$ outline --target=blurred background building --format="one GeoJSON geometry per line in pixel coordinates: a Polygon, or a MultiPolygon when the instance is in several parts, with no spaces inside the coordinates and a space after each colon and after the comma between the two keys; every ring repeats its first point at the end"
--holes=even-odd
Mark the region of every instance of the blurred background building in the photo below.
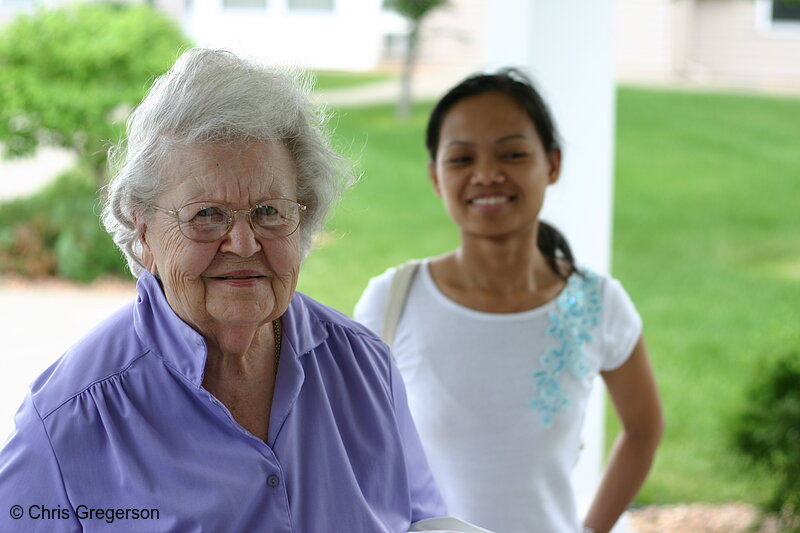
{"type": "MultiPolygon", "coordinates": [[[[800,90],[800,3],[795,0],[616,0],[614,11],[615,74],[618,81],[631,82],[726,86],[760,90],[800,90]]],[[[175,18],[198,45],[228,48],[262,55],[274,63],[328,70],[398,70],[404,49],[406,20],[384,7],[384,0],[148,0],[175,18]]],[[[424,23],[417,69],[423,73],[434,72],[453,79],[486,66],[486,41],[489,0],[450,0],[450,5],[434,12],[424,23]]],[[[60,5],[66,0],[0,0],[0,25],[18,12],[32,11],[37,6],[60,5]]]]}
{"type": "Polygon", "coordinates": [[[615,10],[615,57],[617,78],[623,80],[716,85],[769,90],[800,90],[800,2],[788,0],[617,0],[615,10]]]}

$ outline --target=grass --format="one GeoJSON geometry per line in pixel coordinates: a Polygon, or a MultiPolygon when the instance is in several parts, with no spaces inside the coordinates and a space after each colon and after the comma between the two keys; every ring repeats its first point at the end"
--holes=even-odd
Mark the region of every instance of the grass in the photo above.
{"type": "Polygon", "coordinates": [[[314,90],[319,90],[342,89],[391,79],[393,75],[389,73],[381,72],[371,72],[331,71],[320,70],[312,72],[315,79],[314,90]]]}
{"type": "MultiPolygon", "coordinates": [[[[759,503],[765,491],[765,476],[747,471],[732,451],[726,428],[739,407],[753,398],[744,397],[751,377],[768,358],[800,345],[800,132],[800,99],[657,91],[626,88],[619,90],[613,274],[624,282],[644,318],[646,336],[662,392],[668,427],[653,472],[639,498],[640,503],[737,500],[759,503]]],[[[418,105],[410,122],[397,122],[392,105],[342,110],[334,123],[337,148],[352,158],[363,179],[349,191],[334,213],[323,246],[310,255],[302,270],[299,289],[349,313],[369,278],[406,259],[441,253],[456,246],[458,236],[428,182],[422,132],[429,105],[418,105]]],[[[610,417],[608,433],[616,432],[616,422],[610,417]]]]}
{"type": "Polygon", "coordinates": [[[731,455],[727,429],[733,413],[745,402],[755,399],[743,397],[752,376],[766,360],[800,345],[800,157],[799,100],[711,94],[690,94],[624,89],[619,92],[615,226],[614,273],[625,282],[645,319],[646,333],[663,396],[668,422],[667,434],[652,476],[641,498],[651,501],[723,501],[736,499],[759,502],[765,479],[743,472],[739,459],[731,455]]]}
{"type": "Polygon", "coordinates": [[[323,238],[325,245],[310,254],[301,271],[300,289],[345,312],[350,312],[369,278],[406,259],[440,253],[456,245],[457,235],[432,190],[427,177],[421,133],[429,106],[417,106],[411,121],[398,122],[392,105],[341,110],[334,124],[337,148],[352,159],[361,178],[345,195],[342,203],[336,208],[329,226],[330,230],[323,238]]]}

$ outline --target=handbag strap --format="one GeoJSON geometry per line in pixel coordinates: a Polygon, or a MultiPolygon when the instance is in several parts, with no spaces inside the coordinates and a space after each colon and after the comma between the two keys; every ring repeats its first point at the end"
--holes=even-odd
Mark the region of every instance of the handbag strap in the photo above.
{"type": "Polygon", "coordinates": [[[411,284],[421,262],[419,259],[412,259],[398,266],[391,281],[383,314],[383,319],[380,336],[387,345],[391,348],[393,343],[400,317],[405,306],[411,284]]]}

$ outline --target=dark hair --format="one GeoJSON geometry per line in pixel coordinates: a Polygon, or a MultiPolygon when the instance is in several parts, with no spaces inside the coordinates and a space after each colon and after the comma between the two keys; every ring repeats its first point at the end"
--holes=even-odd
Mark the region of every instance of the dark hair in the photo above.
{"type": "MultiPolygon", "coordinates": [[[[494,74],[478,74],[470,76],[448,91],[437,103],[431,113],[426,130],[426,145],[431,161],[435,161],[438,148],[442,124],[446,115],[455,104],[466,98],[489,92],[496,92],[508,95],[518,103],[530,118],[548,155],[561,149],[558,133],[554,121],[547,105],[528,77],[517,69],[505,68],[494,74]]],[[[575,264],[574,258],[566,238],[553,226],[540,220],[537,237],[537,245],[544,255],[550,267],[556,274],[565,279],[574,271],[580,273],[575,264]],[[570,267],[566,273],[559,267],[558,260],[564,260],[570,267]]]]}

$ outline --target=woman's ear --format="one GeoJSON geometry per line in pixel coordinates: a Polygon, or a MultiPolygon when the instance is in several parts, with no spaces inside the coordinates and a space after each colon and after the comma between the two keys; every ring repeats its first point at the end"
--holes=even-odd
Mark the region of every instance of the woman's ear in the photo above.
{"type": "Polygon", "coordinates": [[[143,216],[138,213],[134,213],[133,217],[134,223],[139,241],[142,247],[141,260],[146,269],[154,275],[157,275],[157,269],[152,249],[147,239],[147,231],[148,229],[143,216]]]}
{"type": "Polygon", "coordinates": [[[550,168],[548,175],[550,185],[555,184],[558,180],[560,176],[561,160],[561,149],[554,149],[549,152],[548,157],[550,168]]]}
{"type": "Polygon", "coordinates": [[[429,159],[428,164],[428,170],[429,176],[432,182],[433,187],[436,194],[441,197],[442,195],[439,181],[436,169],[435,161],[429,159]]]}

